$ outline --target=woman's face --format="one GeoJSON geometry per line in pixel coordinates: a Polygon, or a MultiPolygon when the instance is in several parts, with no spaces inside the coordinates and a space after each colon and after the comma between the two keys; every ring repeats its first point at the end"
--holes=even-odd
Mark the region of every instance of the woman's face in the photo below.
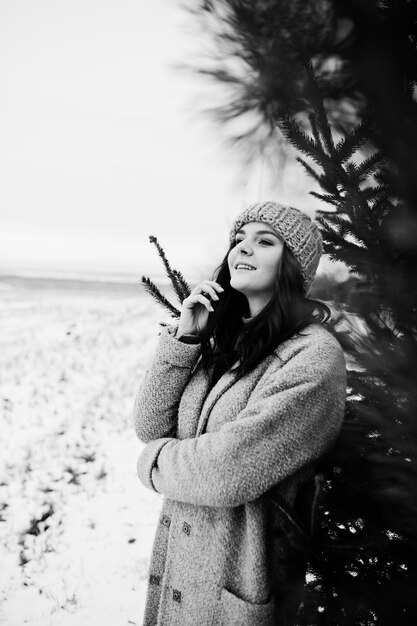
{"type": "Polygon", "coordinates": [[[230,284],[233,288],[247,296],[249,302],[257,300],[256,306],[250,308],[259,309],[268,302],[272,294],[273,284],[276,277],[283,252],[284,244],[272,227],[262,222],[250,222],[243,225],[235,235],[236,245],[230,252],[228,256],[228,262],[231,278],[230,284]]]}

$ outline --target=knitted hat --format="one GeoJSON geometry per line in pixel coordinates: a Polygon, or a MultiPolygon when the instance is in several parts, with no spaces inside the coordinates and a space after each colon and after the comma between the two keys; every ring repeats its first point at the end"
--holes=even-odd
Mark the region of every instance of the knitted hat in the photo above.
{"type": "Polygon", "coordinates": [[[265,222],[274,228],[300,265],[301,271],[304,281],[304,291],[307,295],[315,275],[322,252],[322,240],[320,232],[317,226],[307,215],[292,207],[279,204],[273,201],[265,201],[252,204],[240,214],[234,221],[230,235],[230,242],[233,243],[237,232],[247,222],[265,222]]]}

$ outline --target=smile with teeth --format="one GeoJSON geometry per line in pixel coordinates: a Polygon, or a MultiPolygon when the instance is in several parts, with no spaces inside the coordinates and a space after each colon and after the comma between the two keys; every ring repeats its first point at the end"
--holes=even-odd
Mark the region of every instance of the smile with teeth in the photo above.
{"type": "Polygon", "coordinates": [[[235,268],[236,270],[240,269],[249,270],[254,270],[257,269],[249,265],[242,263],[238,263],[235,268]]]}

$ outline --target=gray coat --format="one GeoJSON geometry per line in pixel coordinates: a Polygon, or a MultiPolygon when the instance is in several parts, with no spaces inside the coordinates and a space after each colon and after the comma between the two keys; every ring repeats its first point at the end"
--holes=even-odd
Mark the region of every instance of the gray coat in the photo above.
{"type": "Polygon", "coordinates": [[[281,579],[284,590],[286,579],[286,557],[284,543],[278,540],[267,492],[272,489],[292,505],[298,489],[312,474],[314,462],[337,436],[343,419],[346,390],[346,370],[343,352],[335,338],[319,324],[311,324],[302,333],[283,343],[251,372],[237,382],[234,369],[226,372],[208,393],[208,378],[202,367],[199,344],[186,344],[175,337],[176,325],[163,328],[153,360],[145,375],[135,401],[134,418],[137,437],[146,444],[138,459],[138,475],[143,484],[165,496],[155,538],[150,568],[144,626],[269,626],[287,623],[278,617],[282,600],[273,591],[281,579]]]}

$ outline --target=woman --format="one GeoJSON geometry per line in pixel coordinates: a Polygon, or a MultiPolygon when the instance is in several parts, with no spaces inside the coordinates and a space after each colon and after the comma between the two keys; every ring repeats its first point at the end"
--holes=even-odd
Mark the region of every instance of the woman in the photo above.
{"type": "Polygon", "coordinates": [[[274,493],[292,507],[301,488],[312,478],[315,463],[338,434],[343,418],[346,388],[345,360],[339,343],[322,325],[329,313],[327,306],[306,298],[321,255],[321,238],[317,226],[299,210],[272,202],[263,202],[252,205],[235,219],[230,235],[230,248],[214,280],[201,281],[183,302],[179,323],[164,328],[153,360],[141,385],[133,410],[137,436],[147,444],[138,458],[138,476],[145,486],[166,496],[156,533],[151,563],[144,626],[266,626],[292,624],[301,598],[290,598],[292,586],[304,572],[285,538],[284,528],[270,503],[274,493]]]}

